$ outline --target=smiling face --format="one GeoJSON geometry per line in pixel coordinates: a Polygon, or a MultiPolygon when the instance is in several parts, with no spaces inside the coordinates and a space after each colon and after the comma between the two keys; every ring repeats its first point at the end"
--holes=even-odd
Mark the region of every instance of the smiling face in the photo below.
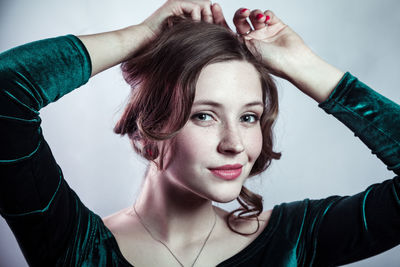
{"type": "Polygon", "coordinates": [[[171,151],[167,155],[168,166],[164,171],[167,177],[175,183],[204,198],[223,203],[231,201],[237,198],[243,185],[262,149],[262,134],[259,119],[263,112],[263,100],[261,84],[258,72],[250,63],[243,61],[228,61],[208,65],[201,72],[196,85],[196,93],[189,120],[175,138],[171,151]]]}

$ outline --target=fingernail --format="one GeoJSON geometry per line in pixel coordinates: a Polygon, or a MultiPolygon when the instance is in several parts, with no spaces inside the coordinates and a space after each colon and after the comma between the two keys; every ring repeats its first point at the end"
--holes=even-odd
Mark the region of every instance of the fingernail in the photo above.
{"type": "Polygon", "coordinates": [[[265,16],[261,14],[258,14],[256,17],[257,20],[259,20],[265,16]]]}
{"type": "Polygon", "coordinates": [[[266,16],[266,20],[267,22],[270,18],[270,16],[266,16]]]}
{"type": "Polygon", "coordinates": [[[241,10],[240,13],[243,13],[247,11],[248,9],[245,8],[241,10]]]}

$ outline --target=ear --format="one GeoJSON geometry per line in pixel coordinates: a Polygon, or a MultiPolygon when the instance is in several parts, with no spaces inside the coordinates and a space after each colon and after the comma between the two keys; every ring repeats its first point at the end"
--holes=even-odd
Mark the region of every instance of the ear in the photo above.
{"type": "Polygon", "coordinates": [[[148,160],[155,162],[157,164],[159,164],[158,159],[159,159],[160,151],[159,146],[160,146],[159,142],[142,138],[140,139],[131,141],[135,144],[133,145],[137,147],[138,153],[148,160]]]}
{"type": "Polygon", "coordinates": [[[131,143],[131,144],[135,149],[136,150],[142,151],[144,146],[145,146],[145,143],[143,139],[133,138],[129,138],[131,143]]]}

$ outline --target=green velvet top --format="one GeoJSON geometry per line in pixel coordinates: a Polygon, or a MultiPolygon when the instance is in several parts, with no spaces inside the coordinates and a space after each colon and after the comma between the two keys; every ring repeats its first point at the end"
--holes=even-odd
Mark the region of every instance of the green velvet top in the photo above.
{"type": "MultiPolygon", "coordinates": [[[[64,179],[63,174],[42,134],[39,113],[40,109],[87,82],[91,72],[91,63],[87,50],[77,37],[70,35],[38,41],[9,50],[0,55],[0,214],[4,217],[14,234],[28,263],[33,266],[131,266],[123,256],[113,235],[99,216],[85,206],[64,179]]],[[[266,228],[253,242],[237,254],[222,262],[217,266],[332,266],[344,264],[366,258],[392,248],[400,243],[400,177],[396,177],[368,187],[364,192],[351,196],[333,196],[318,200],[307,199],[275,206],[266,228]]],[[[318,106],[326,112],[333,115],[354,132],[387,167],[391,171],[400,176],[400,106],[371,89],[347,72],[328,99],[318,106]]]]}

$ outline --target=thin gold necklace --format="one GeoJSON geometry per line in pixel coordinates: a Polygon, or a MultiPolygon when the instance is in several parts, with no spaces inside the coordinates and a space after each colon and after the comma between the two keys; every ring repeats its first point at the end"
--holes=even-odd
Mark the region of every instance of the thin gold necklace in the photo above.
{"type": "MultiPolygon", "coordinates": [[[[135,206],[136,202],[133,206],[135,212],[138,217],[140,222],[154,240],[159,242],[165,246],[172,255],[178,262],[182,267],[184,267],[184,266],[175,255],[171,250],[165,243],[158,239],[153,236],[151,232],[148,228],[144,223],[142,219],[136,210],[135,206]]],[[[194,266],[203,249],[211,234],[216,224],[217,218],[216,213],[214,208],[215,219],[214,217],[214,223],[202,246],[194,261],[191,266],[192,267],[194,266]]]]}

